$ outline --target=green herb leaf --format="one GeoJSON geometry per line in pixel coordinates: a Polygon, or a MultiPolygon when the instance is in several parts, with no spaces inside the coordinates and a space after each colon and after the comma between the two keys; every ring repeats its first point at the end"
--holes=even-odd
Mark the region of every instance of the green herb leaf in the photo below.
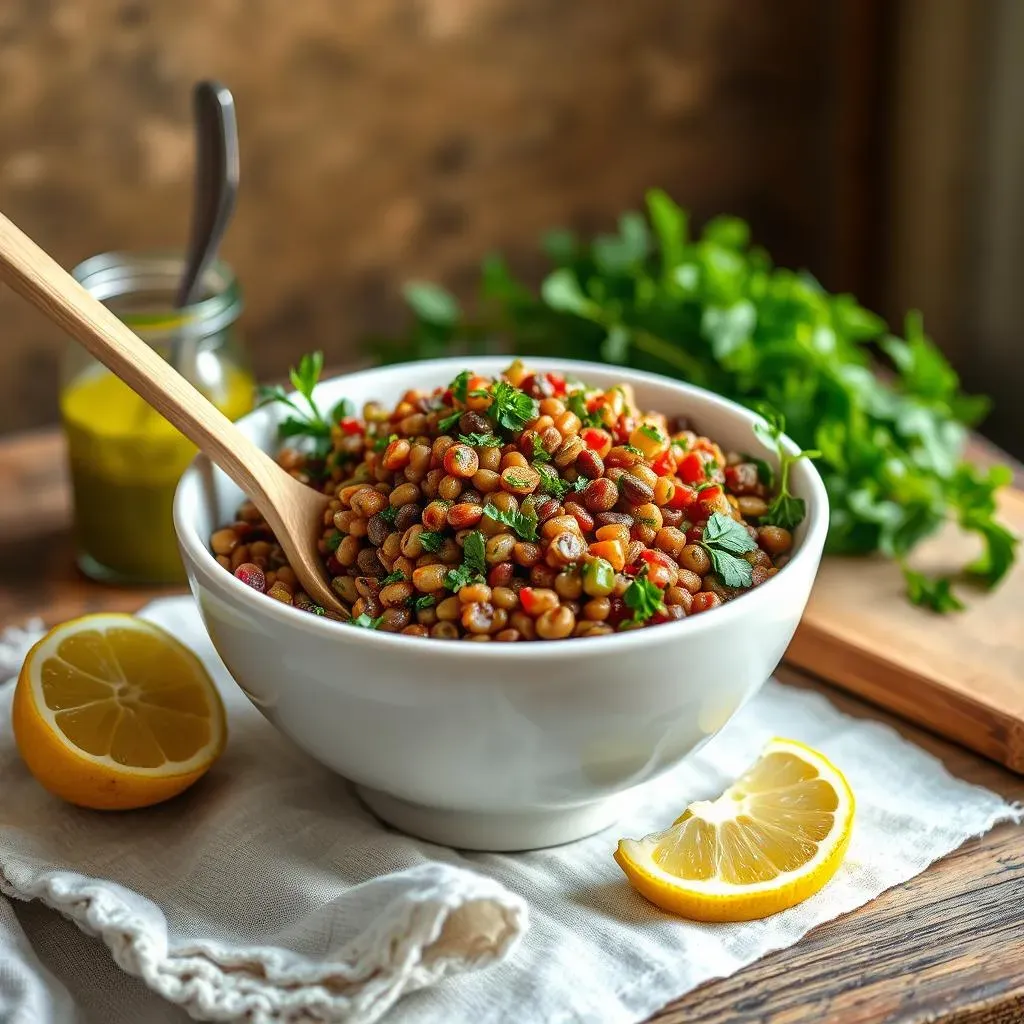
{"type": "Polygon", "coordinates": [[[660,432],[657,428],[650,424],[644,424],[639,427],[641,433],[649,439],[657,443],[665,441],[665,435],[660,432]]]}
{"type": "Polygon", "coordinates": [[[509,527],[523,540],[536,541],[538,536],[537,531],[538,517],[529,505],[525,506],[525,511],[512,509],[505,511],[492,504],[487,504],[483,510],[486,517],[509,527]]]}
{"type": "Polygon", "coordinates": [[[785,419],[781,413],[762,402],[757,409],[765,422],[754,424],[754,432],[763,442],[776,448],[780,463],[779,484],[777,494],[759,520],[762,525],[772,525],[789,530],[795,529],[806,517],[806,504],[803,499],[792,495],[789,489],[789,477],[792,466],[802,458],[820,458],[821,452],[814,450],[806,450],[793,455],[786,450],[783,440],[785,428],[785,419]]]}
{"type": "Polygon", "coordinates": [[[727,551],[712,547],[706,547],[714,570],[719,576],[725,586],[733,588],[749,588],[752,584],[752,566],[746,561],[727,551]]]}
{"type": "Polygon", "coordinates": [[[537,416],[537,402],[524,392],[504,380],[497,380],[489,390],[480,390],[479,395],[491,398],[491,404],[487,411],[490,418],[499,426],[514,432],[522,431],[528,422],[537,416]]]}
{"type": "Polygon", "coordinates": [[[477,582],[483,582],[486,570],[485,541],[483,534],[479,531],[473,531],[465,537],[463,544],[463,563],[456,568],[448,571],[445,580],[445,587],[455,593],[464,586],[477,582]]]}
{"type": "Polygon", "coordinates": [[[643,452],[635,446],[630,444],[627,444],[622,446],[625,450],[633,454],[643,456],[643,452]]]}
{"type": "Polygon", "coordinates": [[[380,588],[394,583],[405,581],[405,576],[400,570],[396,570],[379,579],[378,581],[380,588]]]}
{"type": "Polygon", "coordinates": [[[543,493],[561,500],[570,489],[571,485],[567,482],[561,479],[557,471],[551,466],[538,461],[533,466],[540,475],[539,490],[543,493]]]}
{"type": "Polygon", "coordinates": [[[550,462],[551,456],[545,448],[539,434],[534,434],[532,439],[533,455],[533,461],[544,463],[550,462]]]}
{"type": "Polygon", "coordinates": [[[424,531],[419,536],[420,542],[424,550],[430,553],[436,553],[440,550],[444,543],[445,538],[443,533],[438,531],[424,531]]]}
{"type": "Polygon", "coordinates": [[[592,412],[587,409],[586,400],[583,391],[575,391],[568,394],[567,399],[567,406],[580,420],[583,427],[603,427],[603,420],[599,411],[592,412]]]}
{"type": "Polygon", "coordinates": [[[403,287],[403,294],[406,301],[421,320],[440,326],[452,326],[459,320],[460,310],[457,301],[450,293],[436,285],[428,282],[410,281],[403,287]]]}
{"type": "Polygon", "coordinates": [[[912,603],[939,613],[945,613],[962,610],[965,606],[951,591],[951,580],[947,577],[930,578],[903,565],[903,573],[907,588],[907,596],[912,603]]]}
{"type": "Polygon", "coordinates": [[[358,616],[347,620],[348,624],[360,628],[364,628],[376,630],[383,621],[383,615],[375,618],[370,617],[365,611],[358,616]]]}
{"type": "Polygon", "coordinates": [[[706,524],[702,534],[702,542],[707,548],[712,546],[733,554],[743,554],[756,549],[757,545],[743,525],[729,516],[716,512],[711,515],[706,524]]]}
{"type": "Polygon", "coordinates": [[[396,521],[399,510],[398,506],[388,504],[379,514],[389,525],[394,525],[396,521]]]}
{"type": "Polygon", "coordinates": [[[448,416],[444,417],[438,421],[438,428],[441,433],[446,433],[456,425],[461,417],[462,413],[458,410],[448,416]]]}
{"type": "Polygon", "coordinates": [[[633,609],[633,621],[638,622],[645,622],[663,608],[663,591],[647,578],[646,574],[642,574],[633,579],[623,595],[623,599],[627,607],[633,609]]]}
{"type": "Polygon", "coordinates": [[[449,386],[454,397],[465,405],[468,395],[468,383],[473,374],[468,370],[463,370],[457,375],[449,386]]]}
{"type": "Polygon", "coordinates": [[[373,450],[378,453],[383,452],[391,442],[398,439],[398,434],[392,434],[376,438],[373,445],[373,450]]]}
{"type": "Polygon", "coordinates": [[[418,611],[433,607],[435,604],[435,597],[432,595],[423,595],[413,599],[413,608],[418,611]]]}
{"type": "Polygon", "coordinates": [[[335,531],[326,538],[325,543],[329,551],[336,552],[345,536],[340,531],[335,531]]]}
{"type": "Polygon", "coordinates": [[[459,442],[474,447],[500,447],[503,443],[500,437],[494,434],[471,433],[467,435],[462,434],[458,435],[459,442]]]}
{"type": "Polygon", "coordinates": [[[573,483],[571,486],[572,492],[579,493],[586,489],[590,482],[589,478],[580,475],[573,483]]]}
{"type": "Polygon", "coordinates": [[[506,477],[508,483],[514,487],[521,488],[526,488],[530,486],[530,478],[521,473],[517,473],[513,471],[508,473],[506,477]]]}

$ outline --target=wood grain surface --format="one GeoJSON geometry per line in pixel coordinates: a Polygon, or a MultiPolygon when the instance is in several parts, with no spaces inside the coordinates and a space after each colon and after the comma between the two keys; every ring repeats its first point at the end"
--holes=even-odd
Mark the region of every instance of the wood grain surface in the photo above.
{"type": "MultiPolygon", "coordinates": [[[[795,946],[770,955],[729,978],[708,983],[653,1016],[654,1024],[1015,1024],[1024,1022],[1024,839],[1021,828],[1005,824],[963,846],[913,880],[891,890],[861,909],[816,929],[795,946]]],[[[130,611],[171,590],[115,589],[87,582],[73,570],[67,496],[61,478],[62,443],[55,431],[0,443],[0,626],[22,622],[35,613],[50,623],[98,609],[130,611]]],[[[884,721],[939,758],[954,775],[997,791],[1010,800],[1024,801],[1024,780],[985,759],[875,709],[793,668],[783,667],[778,675],[787,684],[818,689],[847,714],[884,721]]]]}
{"type": "MultiPolygon", "coordinates": [[[[824,559],[809,605],[786,660],[1002,763],[1017,772],[1024,772],[1024,562],[1018,561],[996,592],[985,593],[965,587],[962,592],[968,608],[952,617],[930,614],[907,604],[899,568],[884,559],[824,559]]],[[[977,548],[952,525],[915,551],[914,565],[929,572],[950,572],[972,557],[977,548]]],[[[1006,490],[1000,504],[1001,519],[1017,534],[1024,537],[1024,491],[1006,490]]]]}

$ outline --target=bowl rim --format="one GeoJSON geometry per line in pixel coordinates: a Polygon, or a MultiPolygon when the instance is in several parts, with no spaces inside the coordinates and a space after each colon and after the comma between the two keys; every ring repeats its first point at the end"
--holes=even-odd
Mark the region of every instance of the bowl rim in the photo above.
{"type": "MultiPolygon", "coordinates": [[[[594,637],[574,637],[542,642],[502,643],[453,642],[438,644],[436,639],[360,629],[274,601],[253,590],[219,565],[194,525],[201,503],[189,510],[185,501],[188,486],[200,487],[206,457],[200,453],[190,462],[176,486],[173,505],[174,526],[183,554],[196,571],[243,603],[253,601],[256,616],[263,615],[290,628],[339,643],[363,643],[384,653],[417,652],[427,649],[462,658],[560,659],[603,652],[610,654],[653,640],[670,642],[741,624],[743,620],[771,606],[778,587],[786,582],[782,571],[749,593],[714,610],[714,615],[692,616],[658,625],[656,637],[645,628],[594,637]]],[[[672,388],[684,399],[691,395],[752,426],[761,419],[754,412],[707,389],[655,373],[605,363],[545,357],[495,356],[442,357],[380,366],[335,375],[319,382],[318,387],[344,380],[358,380],[387,374],[415,376],[450,369],[453,375],[470,366],[484,372],[499,372],[518,357],[541,372],[566,372],[585,380],[588,372],[621,374],[622,382],[672,388]]],[[[829,521],[829,503],[823,480],[811,461],[803,458],[792,468],[805,487],[807,510],[805,534],[786,566],[787,570],[821,558],[829,521]]],[[[241,426],[253,419],[273,415],[259,407],[237,421],[241,426]]],[[[793,455],[801,449],[785,434],[782,444],[793,455]]]]}

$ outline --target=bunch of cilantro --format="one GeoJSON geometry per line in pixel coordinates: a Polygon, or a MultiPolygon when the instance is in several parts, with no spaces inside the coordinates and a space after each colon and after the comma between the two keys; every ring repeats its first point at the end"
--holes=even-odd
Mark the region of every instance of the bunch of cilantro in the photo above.
{"type": "Polygon", "coordinates": [[[996,585],[1012,565],[1017,539],[994,518],[996,490],[1011,478],[1005,466],[984,470],[960,459],[966,429],[985,416],[988,400],[961,394],[958,377],[924,333],[919,314],[907,315],[903,339],[887,334],[886,324],[847,295],[830,295],[809,274],[773,267],[766,253],[751,245],[745,222],[724,216],[709,222],[699,236],[691,234],[687,214],[663,192],[654,189],[647,195],[647,214],[624,213],[616,233],[584,241],[564,230],[550,233],[543,244],[554,266],[537,293],[515,278],[499,256],[483,261],[478,318],[465,317],[451,294],[429,283],[410,283],[404,291],[416,317],[410,333],[398,339],[374,339],[374,352],[385,361],[508,350],[524,355],[594,359],[675,376],[757,409],[766,403],[784,417],[789,435],[802,447],[815,449],[832,504],[828,551],[846,554],[883,553],[903,565],[910,600],[940,612],[962,607],[947,578],[929,579],[907,567],[906,558],[916,545],[950,519],[983,538],[984,555],[964,571],[987,588],[996,585]],[[882,382],[875,371],[880,353],[891,363],[891,383],[882,382]]]}

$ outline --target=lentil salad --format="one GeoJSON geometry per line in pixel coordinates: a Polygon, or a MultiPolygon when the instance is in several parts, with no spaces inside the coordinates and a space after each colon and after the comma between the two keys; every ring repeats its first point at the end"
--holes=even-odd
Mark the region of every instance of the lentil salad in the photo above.
{"type": "MultiPolygon", "coordinates": [[[[771,418],[760,433],[780,448],[779,478],[765,461],[721,448],[683,418],[638,409],[631,386],[592,388],[554,373],[536,373],[517,360],[495,379],[463,371],[445,388],[407,391],[392,409],[369,401],[358,418],[345,401],[323,417],[311,396],[322,366],[319,357],[306,357],[291,379],[313,414],[277,388],[266,396],[290,407],[281,429],[282,438],[304,438],[299,447],[285,446],[277,459],[292,475],[332,496],[318,544],[333,588],[352,611],[351,625],[423,637],[505,642],[596,636],[673,621],[714,609],[766,581],[786,563],[803,502],[788,492],[788,469],[795,459],[779,445],[783,424],[771,418]]],[[[302,591],[274,536],[251,502],[244,502],[234,523],[213,533],[210,545],[218,562],[249,586],[277,601],[334,618],[302,591]]]]}

